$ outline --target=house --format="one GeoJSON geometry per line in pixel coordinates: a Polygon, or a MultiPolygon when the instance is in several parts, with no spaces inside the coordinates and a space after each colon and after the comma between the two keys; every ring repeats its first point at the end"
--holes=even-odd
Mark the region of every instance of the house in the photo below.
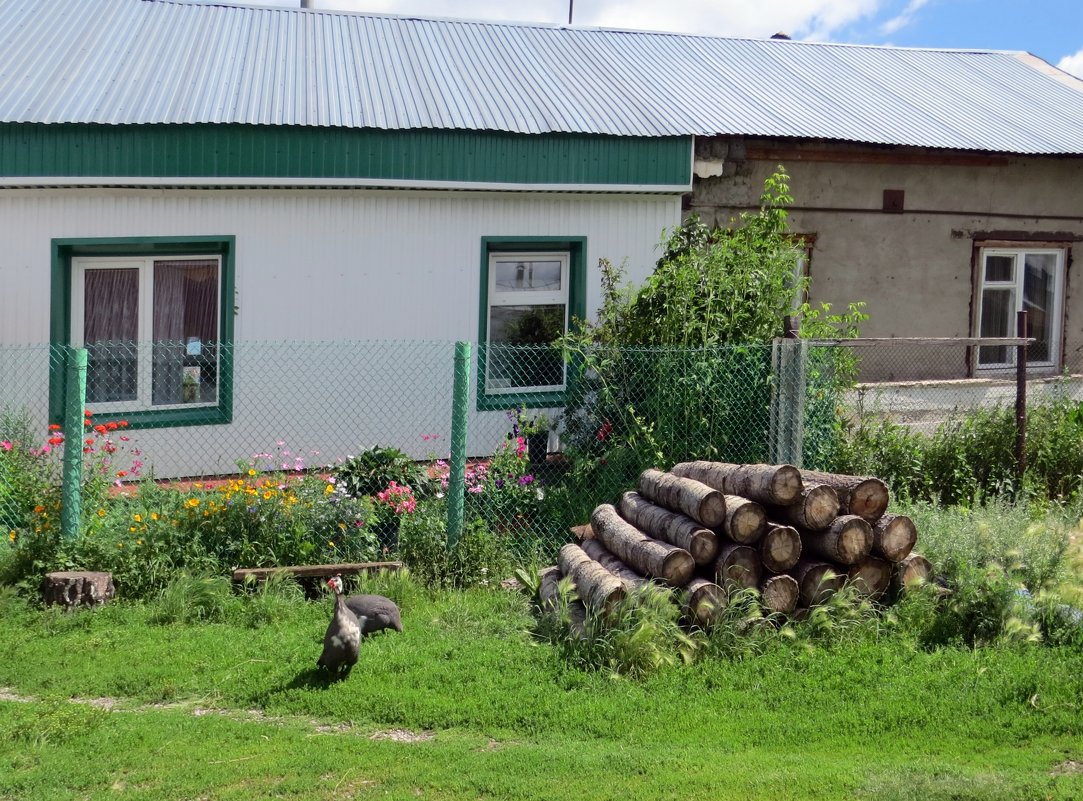
{"type": "MultiPolygon", "coordinates": [[[[152,449],[180,451],[197,436],[207,446],[158,470],[172,475],[226,469],[296,420],[307,444],[329,451],[393,440],[430,423],[446,431],[451,350],[422,361],[404,342],[481,342],[474,389],[475,451],[494,438],[509,405],[560,406],[565,380],[562,365],[542,360],[527,371],[504,348],[546,339],[597,308],[601,290],[596,261],[623,262],[632,281],[650,274],[661,235],[693,210],[716,222],[756,203],[764,177],[781,162],[794,176],[793,230],[805,236],[814,300],[865,300],[871,335],[1007,334],[1012,310],[1027,307],[1040,340],[1033,363],[1056,371],[1083,346],[1083,298],[1069,290],[1072,247],[1083,235],[1083,84],[1026,54],[880,48],[445,20],[161,0],[0,0],[0,319],[1,368],[20,379],[0,389],[0,404],[26,403],[42,417],[59,415],[64,385],[60,362],[43,357],[29,361],[11,346],[80,345],[91,351],[87,401],[99,412],[124,415],[152,449]],[[343,375],[374,382],[375,363],[400,378],[394,395],[366,405],[348,446],[327,408],[358,397],[343,375]],[[309,343],[399,341],[402,353],[319,350],[309,343]],[[417,420],[417,398],[433,398],[430,419],[417,420]]],[[[1005,367],[992,350],[987,360],[951,370],[1005,367]]]]}

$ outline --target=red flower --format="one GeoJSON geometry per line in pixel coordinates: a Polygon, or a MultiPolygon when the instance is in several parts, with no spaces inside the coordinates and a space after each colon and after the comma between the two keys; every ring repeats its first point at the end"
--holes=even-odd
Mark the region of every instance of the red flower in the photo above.
{"type": "Polygon", "coordinates": [[[115,422],[110,421],[106,424],[106,428],[111,431],[117,430],[118,426],[119,425],[115,422]]]}
{"type": "Polygon", "coordinates": [[[98,425],[94,426],[94,430],[101,434],[105,434],[107,429],[105,425],[98,425]]]}
{"type": "Polygon", "coordinates": [[[118,477],[122,478],[127,476],[127,471],[123,470],[119,470],[116,474],[118,477]]]}
{"type": "Polygon", "coordinates": [[[60,431],[62,427],[61,425],[57,424],[50,424],[48,428],[49,431],[60,431]]]}
{"type": "Polygon", "coordinates": [[[64,438],[61,436],[53,436],[55,437],[50,437],[47,441],[49,445],[56,446],[61,444],[64,442],[64,438]]]}
{"type": "Polygon", "coordinates": [[[85,444],[88,446],[93,446],[95,441],[93,438],[89,438],[85,440],[85,444]]]}
{"type": "Polygon", "coordinates": [[[129,423],[126,420],[122,420],[118,422],[119,427],[124,428],[128,427],[129,423]]]}
{"type": "Polygon", "coordinates": [[[599,442],[604,442],[613,429],[613,424],[607,419],[597,432],[596,437],[599,442]]]}
{"type": "Polygon", "coordinates": [[[84,416],[86,417],[90,417],[92,416],[92,412],[88,409],[84,411],[84,416]]]}

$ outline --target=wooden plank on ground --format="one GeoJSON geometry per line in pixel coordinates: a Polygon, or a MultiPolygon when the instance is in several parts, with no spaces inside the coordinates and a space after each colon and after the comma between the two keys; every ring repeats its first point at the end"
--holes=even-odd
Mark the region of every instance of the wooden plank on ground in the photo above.
{"type": "Polygon", "coordinates": [[[232,577],[234,582],[244,582],[249,576],[258,581],[264,580],[273,573],[280,572],[286,572],[296,578],[311,578],[330,577],[336,575],[348,576],[376,572],[383,570],[396,571],[402,568],[402,563],[398,561],[384,561],[378,562],[309,565],[303,566],[283,566],[279,567],[238,569],[233,571],[232,577]]]}

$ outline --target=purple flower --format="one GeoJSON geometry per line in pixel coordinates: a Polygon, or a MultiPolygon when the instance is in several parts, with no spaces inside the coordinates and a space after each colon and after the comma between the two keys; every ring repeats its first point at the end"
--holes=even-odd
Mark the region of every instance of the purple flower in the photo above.
{"type": "Polygon", "coordinates": [[[519,482],[519,486],[524,486],[528,485],[533,482],[534,478],[532,475],[527,474],[520,477],[519,482]]]}
{"type": "Polygon", "coordinates": [[[504,485],[504,483],[503,479],[496,479],[495,484],[497,489],[502,489],[504,485]]]}

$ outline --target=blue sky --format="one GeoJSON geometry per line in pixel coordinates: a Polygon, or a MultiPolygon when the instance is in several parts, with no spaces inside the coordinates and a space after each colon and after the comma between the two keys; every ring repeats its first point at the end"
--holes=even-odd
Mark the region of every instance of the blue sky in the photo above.
{"type": "MultiPolygon", "coordinates": [[[[573,0],[573,24],[733,36],[765,37],[782,30],[797,39],[904,46],[1025,50],[1083,78],[1083,0],[573,0]]],[[[313,1],[316,8],[475,19],[556,23],[567,23],[569,0],[317,0],[313,1]]],[[[299,6],[302,0],[252,0],[261,5],[299,6]]]]}

